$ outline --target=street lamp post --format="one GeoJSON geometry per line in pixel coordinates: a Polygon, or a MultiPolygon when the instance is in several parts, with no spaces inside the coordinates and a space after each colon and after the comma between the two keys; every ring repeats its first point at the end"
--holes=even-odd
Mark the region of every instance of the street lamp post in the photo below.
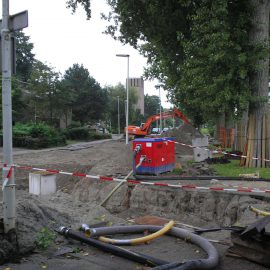
{"type": "Polygon", "coordinates": [[[120,135],[120,117],[119,104],[119,96],[117,96],[118,102],[118,135],[120,135]]]}
{"type": "Polygon", "coordinates": [[[161,102],[161,98],[160,89],[161,85],[156,85],[155,88],[158,89],[159,89],[159,93],[160,105],[160,133],[162,130],[162,117],[161,102]]]}
{"type": "Polygon", "coordinates": [[[126,57],[127,59],[127,73],[126,90],[126,144],[128,144],[128,123],[129,107],[129,59],[130,55],[126,54],[116,54],[117,57],[126,57]]]}

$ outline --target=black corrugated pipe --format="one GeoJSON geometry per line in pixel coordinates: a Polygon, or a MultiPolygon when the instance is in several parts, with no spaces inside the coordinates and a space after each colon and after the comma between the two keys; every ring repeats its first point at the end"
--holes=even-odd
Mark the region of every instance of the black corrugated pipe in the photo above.
{"type": "Polygon", "coordinates": [[[150,181],[161,180],[210,180],[214,179],[218,180],[239,181],[261,181],[270,182],[270,179],[264,178],[251,178],[237,177],[217,176],[169,176],[171,175],[165,176],[155,176],[143,175],[139,175],[135,174],[134,177],[139,180],[145,180],[143,181],[152,180],[150,181]]]}
{"type": "Polygon", "coordinates": [[[168,262],[154,257],[130,251],[126,249],[99,241],[92,238],[87,237],[83,234],[66,227],[61,227],[56,231],[59,233],[65,236],[85,243],[100,249],[103,251],[108,252],[115,255],[143,264],[153,267],[153,266],[164,265],[168,264],[168,262]]]}
{"type": "MultiPolygon", "coordinates": [[[[153,268],[153,270],[167,270],[172,269],[170,270],[207,269],[211,269],[215,268],[218,264],[219,258],[218,253],[214,246],[210,242],[204,238],[198,235],[194,234],[187,230],[175,227],[173,227],[167,234],[184,239],[188,239],[192,243],[198,246],[204,250],[207,254],[208,258],[204,259],[192,260],[184,262],[185,263],[180,262],[170,263],[153,268]]],[[[93,237],[96,236],[109,235],[131,233],[141,233],[146,230],[151,232],[155,232],[163,228],[162,226],[142,225],[134,225],[132,226],[115,226],[111,227],[91,228],[93,237]]]]}

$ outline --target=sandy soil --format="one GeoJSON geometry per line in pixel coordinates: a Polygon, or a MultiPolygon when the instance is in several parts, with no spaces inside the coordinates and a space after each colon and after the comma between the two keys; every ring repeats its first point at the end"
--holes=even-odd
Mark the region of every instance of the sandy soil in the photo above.
{"type": "MultiPolygon", "coordinates": [[[[122,198],[120,203],[118,197],[129,196],[129,187],[122,187],[112,200],[106,204],[106,208],[99,206],[102,200],[117,183],[97,183],[99,181],[68,176],[57,176],[58,193],[48,196],[36,196],[28,193],[28,177],[29,171],[16,170],[17,191],[18,238],[20,249],[26,255],[17,259],[17,263],[5,263],[0,269],[10,268],[15,270],[38,269],[116,269],[148,269],[138,264],[102,252],[94,248],[82,244],[75,241],[71,241],[59,236],[51,247],[47,251],[36,250],[34,241],[41,229],[46,227],[52,230],[61,225],[70,226],[77,230],[82,223],[94,224],[104,220],[108,225],[117,224],[128,224],[131,218],[144,214],[125,202],[131,198],[122,198]],[[55,252],[67,247],[71,248],[75,252],[56,257],[55,252]]],[[[93,175],[103,175],[121,177],[126,176],[132,168],[132,158],[131,143],[127,146],[123,140],[107,140],[100,142],[78,144],[73,146],[35,151],[16,149],[14,153],[14,163],[42,168],[48,168],[70,172],[86,172],[93,175]]],[[[128,248],[172,261],[195,258],[200,258],[206,255],[195,246],[169,237],[165,237],[147,245],[128,248]]],[[[227,232],[221,233],[209,233],[205,236],[210,239],[220,240],[222,244],[215,244],[221,256],[221,263],[217,269],[256,269],[260,270],[269,269],[250,262],[225,256],[230,238],[227,232]]],[[[215,226],[214,220],[210,222],[206,220],[201,221],[190,218],[188,224],[215,226]]],[[[184,163],[188,158],[178,153],[178,162],[184,163]]],[[[0,237],[0,242],[7,245],[6,250],[12,252],[12,247],[8,246],[4,239],[0,237]]],[[[158,210],[147,209],[146,214],[157,214],[158,210]]],[[[162,212],[162,216],[170,218],[170,214],[162,212]]],[[[143,190],[137,189],[137,194],[143,194],[143,190]]],[[[181,222],[181,216],[174,214],[181,222]]],[[[0,207],[0,218],[2,215],[2,207],[0,207]]],[[[194,204],[199,204],[199,201],[194,201],[194,204]]],[[[0,201],[3,196],[0,192],[0,201]]],[[[200,195],[200,201],[204,198],[200,195]]],[[[144,187],[144,192],[148,187],[144,187]]]]}

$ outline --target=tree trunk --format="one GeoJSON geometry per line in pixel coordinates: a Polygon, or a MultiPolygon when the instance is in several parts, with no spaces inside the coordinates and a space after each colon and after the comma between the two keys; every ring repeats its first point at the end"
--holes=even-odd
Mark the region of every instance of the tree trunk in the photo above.
{"type": "MultiPolygon", "coordinates": [[[[257,102],[254,107],[251,107],[249,112],[248,129],[248,136],[246,152],[248,157],[245,163],[247,167],[261,167],[264,163],[263,159],[265,155],[266,143],[266,136],[265,132],[266,128],[264,119],[265,119],[268,106],[268,102],[257,102]],[[250,159],[253,157],[257,158],[259,159],[250,159]]],[[[252,24],[249,34],[249,42],[254,45],[258,44],[260,45],[265,44],[268,48],[269,26],[269,16],[270,0],[249,0],[253,11],[252,24]]],[[[253,64],[258,67],[250,76],[250,85],[253,96],[264,98],[268,98],[269,85],[268,87],[269,79],[269,56],[265,55],[264,59],[259,59],[253,64]]]]}

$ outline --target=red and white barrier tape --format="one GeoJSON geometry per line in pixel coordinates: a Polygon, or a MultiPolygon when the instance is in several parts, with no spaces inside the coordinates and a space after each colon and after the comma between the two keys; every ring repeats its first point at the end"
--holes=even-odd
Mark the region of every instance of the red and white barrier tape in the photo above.
{"type": "Polygon", "coordinates": [[[261,160],[266,162],[270,162],[270,159],[264,159],[256,157],[250,157],[243,155],[233,154],[225,151],[213,150],[209,150],[211,149],[195,146],[194,146],[187,144],[174,141],[170,140],[167,140],[170,142],[191,148],[196,149],[202,149],[206,151],[214,153],[218,153],[235,157],[245,158],[246,159],[261,160]]]}
{"type": "MultiPolygon", "coordinates": [[[[7,184],[12,174],[13,168],[13,167],[12,165],[9,169],[7,174],[5,178],[4,179],[2,186],[2,191],[3,191],[7,184]]],[[[7,168],[7,166],[5,163],[3,167],[6,168],[7,168]]]]}
{"type": "Polygon", "coordinates": [[[260,189],[245,187],[232,188],[216,187],[207,187],[192,185],[170,184],[166,183],[142,181],[129,179],[122,179],[104,176],[91,175],[83,173],[77,172],[66,172],[59,170],[48,169],[44,169],[27,166],[13,165],[15,167],[22,170],[27,170],[40,171],[47,172],[55,174],[59,174],[71,176],[75,176],[88,178],[95,179],[102,181],[108,181],[125,182],[129,184],[154,186],[167,187],[186,189],[203,190],[215,191],[236,192],[261,193],[259,194],[266,193],[270,193],[270,189],[260,189]]]}

